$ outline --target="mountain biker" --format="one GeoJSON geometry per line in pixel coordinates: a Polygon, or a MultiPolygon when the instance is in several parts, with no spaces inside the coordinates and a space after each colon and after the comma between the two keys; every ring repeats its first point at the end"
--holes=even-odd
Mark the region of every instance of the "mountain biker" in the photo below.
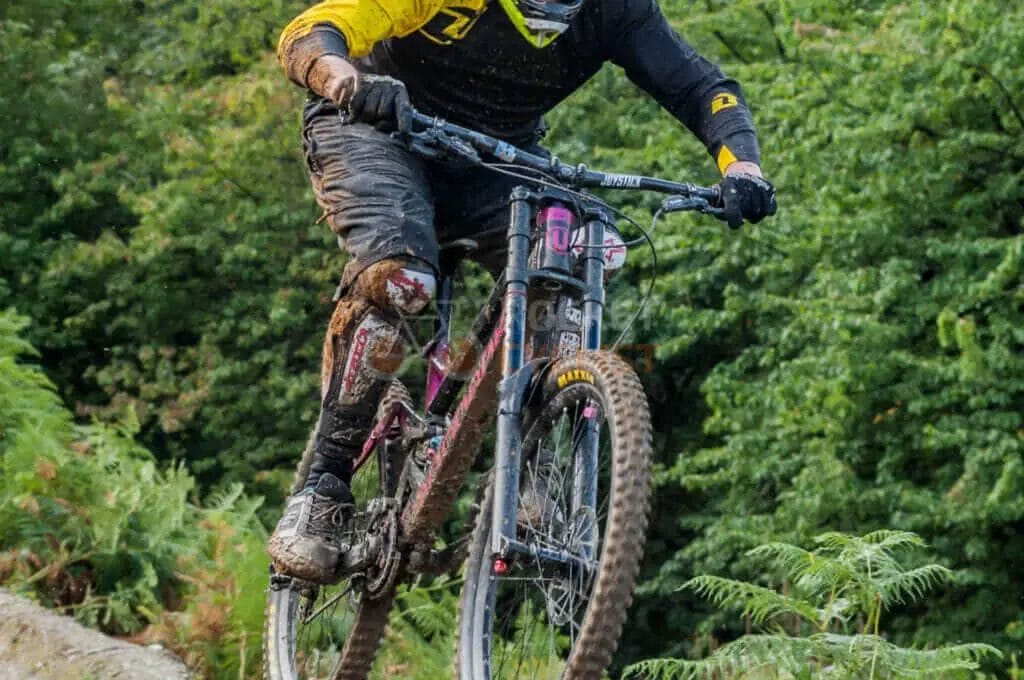
{"type": "Polygon", "coordinates": [[[402,357],[403,341],[398,327],[403,317],[423,311],[435,293],[440,240],[472,235],[480,244],[477,257],[491,269],[502,257],[509,193],[516,179],[470,167],[453,167],[416,156],[388,133],[409,126],[409,103],[423,111],[536,151],[543,132],[542,116],[611,61],[701,139],[721,170],[725,212],[732,226],[760,220],[775,212],[774,188],[761,175],[756,128],[739,86],[674,33],[655,0],[328,0],[307,8],[282,31],[277,54],[290,79],[311,92],[302,117],[304,150],[316,198],[350,258],[342,277],[341,296],[328,326],[323,352],[321,409],[313,441],[314,454],[303,490],[291,497],[268,545],[278,571],[316,582],[329,582],[341,548],[340,530],[354,503],[348,483],[380,398],[402,357]]]}

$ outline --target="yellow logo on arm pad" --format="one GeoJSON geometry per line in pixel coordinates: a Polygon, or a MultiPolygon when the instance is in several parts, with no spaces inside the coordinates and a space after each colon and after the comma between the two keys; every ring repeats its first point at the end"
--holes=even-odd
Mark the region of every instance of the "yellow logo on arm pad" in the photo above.
{"type": "Polygon", "coordinates": [[[712,116],[723,110],[737,106],[739,103],[738,99],[735,95],[727,93],[722,93],[715,95],[711,102],[711,110],[712,116]]]}
{"type": "Polygon", "coordinates": [[[595,378],[592,372],[582,369],[573,369],[558,376],[557,381],[557,385],[559,389],[563,388],[569,384],[579,382],[595,383],[595,378]]]}

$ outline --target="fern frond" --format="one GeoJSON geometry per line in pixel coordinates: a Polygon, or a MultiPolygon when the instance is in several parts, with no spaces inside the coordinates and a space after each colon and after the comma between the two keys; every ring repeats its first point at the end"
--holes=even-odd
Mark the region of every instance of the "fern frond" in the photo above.
{"type": "Polygon", "coordinates": [[[878,584],[879,591],[884,606],[888,607],[896,603],[903,604],[908,600],[912,601],[920,599],[927,591],[943,582],[951,580],[954,574],[949,568],[936,564],[930,564],[918,568],[893,574],[882,579],[878,584]]]}
{"type": "Polygon", "coordinates": [[[914,678],[928,679],[938,677],[950,672],[977,669],[981,658],[993,654],[999,658],[1003,656],[996,648],[983,644],[967,644],[944,647],[933,650],[918,650],[899,647],[879,636],[862,634],[858,635],[848,635],[825,633],[811,637],[823,646],[838,666],[853,674],[872,665],[876,667],[876,674],[883,677],[914,678]]]}
{"type": "Polygon", "coordinates": [[[908,532],[877,531],[862,537],[852,536],[831,532],[817,537],[829,550],[835,553],[834,560],[838,563],[844,565],[848,571],[848,581],[852,587],[865,591],[873,589],[877,580],[887,575],[900,572],[901,568],[892,551],[884,542],[888,540],[894,545],[908,545],[920,539],[908,532]]]}
{"type": "Polygon", "coordinates": [[[746,554],[752,557],[765,558],[776,567],[790,575],[795,575],[808,564],[812,563],[818,556],[810,551],[787,543],[773,542],[749,550],[746,554]]]}
{"type": "Polygon", "coordinates": [[[723,677],[731,677],[747,668],[747,665],[733,665],[733,661],[715,656],[706,659],[696,660],[672,659],[656,659],[639,662],[628,667],[624,671],[624,678],[635,678],[639,680],[710,680],[723,677]]]}
{"type": "Polygon", "coordinates": [[[751,550],[747,554],[756,557],[760,556],[768,558],[778,568],[784,571],[787,577],[793,581],[798,589],[810,595],[820,595],[827,592],[840,591],[848,583],[856,579],[856,574],[853,568],[844,561],[784,543],[770,543],[751,550]]]}
{"type": "Polygon", "coordinates": [[[696,593],[711,600],[716,606],[742,609],[743,615],[749,615],[755,624],[761,624],[768,620],[783,614],[796,615],[807,621],[817,622],[818,611],[812,604],[801,599],[790,597],[760,586],[714,576],[704,575],[692,579],[681,587],[692,590],[696,593]]]}
{"type": "Polygon", "coordinates": [[[664,659],[647,660],[625,668],[625,677],[647,680],[717,680],[734,677],[762,677],[757,673],[768,673],[767,677],[788,677],[799,676],[818,664],[815,646],[810,640],[779,635],[747,635],[717,649],[712,657],[700,660],[664,659]]]}
{"type": "Polygon", "coordinates": [[[230,511],[235,505],[239,498],[243,495],[244,489],[241,483],[235,483],[228,486],[217,489],[209,495],[205,504],[209,510],[220,511],[230,511]]]}
{"type": "Polygon", "coordinates": [[[927,544],[922,538],[913,532],[883,529],[869,533],[861,537],[861,540],[868,544],[877,545],[889,552],[901,549],[925,547],[927,544]]]}
{"type": "Polygon", "coordinates": [[[414,588],[406,591],[399,596],[399,601],[401,605],[398,609],[400,617],[408,621],[422,637],[429,639],[436,636],[445,636],[456,628],[454,598],[445,593],[445,597],[435,598],[432,592],[414,588]]]}
{"type": "Polygon", "coordinates": [[[813,637],[804,638],[792,637],[782,634],[750,634],[720,647],[716,654],[720,652],[731,658],[748,660],[763,668],[769,668],[794,674],[799,674],[818,665],[822,652],[813,637]]]}
{"type": "Polygon", "coordinates": [[[814,537],[814,541],[821,546],[835,552],[840,552],[856,544],[859,539],[853,536],[839,532],[825,532],[814,537]]]}
{"type": "Polygon", "coordinates": [[[917,650],[900,648],[886,642],[886,655],[894,672],[908,675],[912,674],[924,678],[931,678],[941,674],[964,670],[976,670],[984,657],[993,656],[1000,659],[1004,656],[1001,651],[990,645],[979,643],[973,643],[950,646],[932,650],[917,650]]]}

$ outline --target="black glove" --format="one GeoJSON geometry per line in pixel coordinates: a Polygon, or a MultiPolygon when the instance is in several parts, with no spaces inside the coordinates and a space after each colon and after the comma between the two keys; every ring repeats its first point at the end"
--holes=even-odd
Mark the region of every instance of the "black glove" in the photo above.
{"type": "Polygon", "coordinates": [[[720,184],[725,217],[730,228],[739,228],[744,222],[757,223],[767,217],[775,214],[777,210],[775,190],[772,184],[763,178],[748,174],[725,175],[720,184]]]}
{"type": "Polygon", "coordinates": [[[400,81],[390,77],[371,74],[359,74],[354,94],[349,98],[347,107],[350,120],[371,124],[383,131],[408,130],[411,124],[411,114],[412,110],[405,85],[400,81]]]}

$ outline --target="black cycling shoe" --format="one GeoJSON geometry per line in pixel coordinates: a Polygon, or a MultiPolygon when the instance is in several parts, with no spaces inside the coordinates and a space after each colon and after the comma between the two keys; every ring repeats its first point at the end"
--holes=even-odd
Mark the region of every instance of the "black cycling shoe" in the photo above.
{"type": "Polygon", "coordinates": [[[348,486],[332,473],[323,473],[314,488],[307,488],[291,497],[282,516],[268,542],[268,550],[277,572],[320,584],[327,584],[336,580],[335,573],[339,558],[344,546],[341,539],[344,525],[354,508],[354,499],[348,486]]]}

